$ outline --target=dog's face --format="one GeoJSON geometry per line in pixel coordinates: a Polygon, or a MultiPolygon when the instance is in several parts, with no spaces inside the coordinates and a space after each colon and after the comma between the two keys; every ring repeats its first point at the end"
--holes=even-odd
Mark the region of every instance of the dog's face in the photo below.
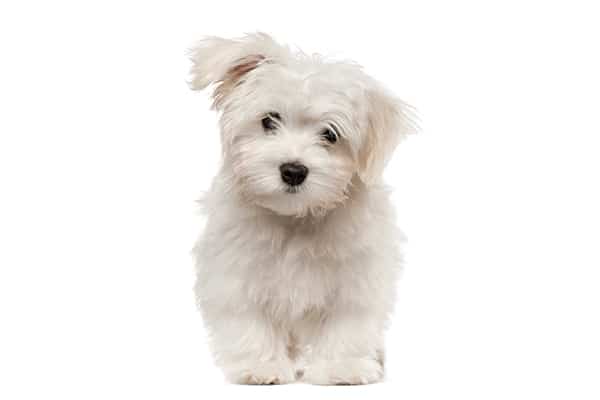
{"type": "Polygon", "coordinates": [[[402,135],[408,132],[410,125],[405,105],[388,94],[355,64],[325,62],[319,57],[294,54],[262,33],[237,40],[210,38],[203,41],[193,50],[192,87],[200,90],[212,83],[216,85],[213,96],[215,108],[222,111],[221,126],[225,173],[232,190],[237,190],[246,200],[282,215],[322,214],[342,203],[347,198],[351,183],[357,178],[369,185],[377,181],[387,160],[402,135]]]}

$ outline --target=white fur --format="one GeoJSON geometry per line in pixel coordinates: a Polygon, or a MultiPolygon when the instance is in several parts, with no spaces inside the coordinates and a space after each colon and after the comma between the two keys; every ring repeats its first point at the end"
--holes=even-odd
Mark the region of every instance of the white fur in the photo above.
{"type": "Polygon", "coordinates": [[[193,63],[191,87],[199,90],[213,84],[215,107],[221,114],[220,124],[223,149],[223,165],[203,203],[207,225],[194,250],[197,263],[197,299],[210,335],[214,357],[229,380],[238,383],[262,384],[291,382],[297,379],[316,384],[364,384],[380,380],[383,375],[383,330],[394,303],[395,283],[400,263],[399,234],[387,192],[380,182],[381,172],[399,140],[411,130],[410,108],[387,92],[355,64],[328,61],[319,56],[309,56],[280,45],[264,34],[253,34],[234,40],[208,38],[198,43],[191,53],[193,63]],[[279,164],[292,161],[301,162],[309,168],[309,174],[296,193],[288,193],[279,173],[279,164]],[[275,132],[265,132],[260,121],[269,112],[278,112],[283,119],[275,132]],[[325,142],[320,134],[327,126],[335,127],[341,137],[333,144],[325,142]]]}

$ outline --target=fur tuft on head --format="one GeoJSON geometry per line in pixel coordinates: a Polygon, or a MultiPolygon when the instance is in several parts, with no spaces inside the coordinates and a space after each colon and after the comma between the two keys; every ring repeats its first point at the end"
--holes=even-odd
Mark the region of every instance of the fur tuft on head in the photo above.
{"type": "Polygon", "coordinates": [[[235,86],[241,83],[245,75],[263,63],[269,63],[289,57],[288,50],[276,42],[268,35],[264,33],[253,33],[237,39],[227,39],[211,36],[198,41],[188,53],[192,62],[190,86],[193,90],[202,90],[211,85],[215,85],[213,93],[214,102],[212,107],[219,109],[223,98],[233,90],[235,86]]]}

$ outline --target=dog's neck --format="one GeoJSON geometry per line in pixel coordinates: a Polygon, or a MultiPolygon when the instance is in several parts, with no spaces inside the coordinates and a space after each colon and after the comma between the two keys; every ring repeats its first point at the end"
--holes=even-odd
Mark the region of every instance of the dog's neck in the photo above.
{"type": "Polygon", "coordinates": [[[347,187],[347,197],[331,208],[318,208],[308,211],[302,215],[282,215],[262,206],[250,203],[238,195],[239,206],[247,209],[249,215],[261,218],[266,218],[276,224],[295,230],[310,230],[319,229],[327,225],[333,220],[348,217],[352,215],[356,216],[364,205],[371,189],[366,185],[356,176],[347,187]]]}

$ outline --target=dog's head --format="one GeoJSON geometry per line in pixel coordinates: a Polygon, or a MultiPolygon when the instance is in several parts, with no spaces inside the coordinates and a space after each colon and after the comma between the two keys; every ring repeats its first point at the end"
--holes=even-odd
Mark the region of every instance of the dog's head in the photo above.
{"type": "Polygon", "coordinates": [[[412,128],[409,107],[386,91],[356,64],[344,62],[329,62],[318,56],[309,56],[279,44],[265,34],[254,34],[235,40],[212,37],[200,41],[191,51],[192,64],[191,88],[201,90],[213,84],[214,108],[221,112],[221,130],[224,161],[224,169],[229,175],[231,186],[249,201],[283,215],[301,215],[322,213],[335,207],[347,198],[351,183],[356,179],[368,185],[378,182],[387,161],[398,143],[412,128]]]}

